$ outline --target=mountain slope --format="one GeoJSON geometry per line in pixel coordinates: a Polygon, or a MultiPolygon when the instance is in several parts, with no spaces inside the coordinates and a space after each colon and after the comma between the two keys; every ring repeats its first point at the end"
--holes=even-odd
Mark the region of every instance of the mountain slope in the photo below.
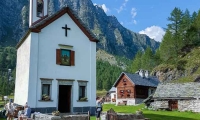
{"type": "MultiPolygon", "coordinates": [[[[130,59],[132,59],[138,50],[144,51],[148,45],[154,50],[158,48],[159,43],[149,38],[148,36],[135,33],[123,27],[114,16],[107,16],[101,7],[97,5],[94,6],[91,0],[50,0],[49,7],[49,14],[52,14],[60,9],[66,5],[70,6],[78,15],[88,27],[97,37],[101,41],[97,45],[97,49],[102,49],[111,54],[120,56],[124,56],[130,59]]],[[[0,31],[4,31],[0,33],[0,39],[1,45],[6,46],[11,45],[15,45],[16,43],[28,28],[28,22],[29,0],[10,0],[8,1],[0,1],[0,7],[4,10],[0,14],[2,16],[4,16],[0,18],[0,31]]]]}
{"type": "Polygon", "coordinates": [[[174,65],[166,64],[162,64],[158,66],[153,70],[152,74],[157,76],[158,77],[160,81],[165,82],[175,82],[179,83],[184,82],[192,82],[196,81],[200,82],[200,47],[196,47],[196,48],[191,49],[191,51],[187,53],[187,54],[183,56],[179,56],[178,62],[178,66],[176,68],[174,65]]]}

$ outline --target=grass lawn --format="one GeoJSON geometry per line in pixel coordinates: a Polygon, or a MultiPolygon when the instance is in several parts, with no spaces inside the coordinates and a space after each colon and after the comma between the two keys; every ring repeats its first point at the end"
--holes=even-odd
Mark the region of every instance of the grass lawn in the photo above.
{"type": "MultiPolygon", "coordinates": [[[[144,115],[146,118],[150,118],[152,120],[200,120],[200,113],[185,112],[171,111],[155,111],[144,109],[144,105],[132,106],[116,106],[112,104],[104,104],[103,107],[103,111],[105,112],[109,110],[111,108],[113,108],[116,112],[121,113],[134,113],[138,110],[142,110],[144,115]]],[[[96,120],[95,116],[91,116],[91,120],[96,120]]],[[[0,118],[0,120],[6,120],[1,118],[0,118]]]]}
{"type": "MultiPolygon", "coordinates": [[[[105,104],[104,106],[103,104],[103,111],[106,111],[110,109],[111,108],[113,108],[116,112],[123,113],[135,113],[138,109],[139,111],[139,109],[143,111],[143,113],[146,118],[150,118],[152,120],[200,120],[200,113],[185,112],[171,111],[155,111],[144,109],[144,105],[132,106],[117,106],[109,104],[105,104]]],[[[94,120],[96,119],[92,119],[90,120],[94,120]]]]}

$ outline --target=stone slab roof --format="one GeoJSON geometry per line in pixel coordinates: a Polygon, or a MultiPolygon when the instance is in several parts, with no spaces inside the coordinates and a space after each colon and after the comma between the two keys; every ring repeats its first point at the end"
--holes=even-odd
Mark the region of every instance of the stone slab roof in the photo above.
{"type": "Polygon", "coordinates": [[[145,86],[156,87],[157,87],[159,83],[159,79],[158,81],[157,77],[153,76],[149,76],[149,78],[144,77],[143,79],[140,75],[136,74],[125,73],[125,75],[126,75],[132,80],[135,85],[145,86]]]}
{"type": "Polygon", "coordinates": [[[156,90],[154,96],[153,94],[153,98],[162,99],[181,99],[196,98],[200,98],[200,83],[194,82],[189,82],[187,83],[165,83],[159,84],[156,90]]]}
{"type": "Polygon", "coordinates": [[[122,75],[126,75],[135,85],[143,86],[156,87],[158,86],[159,82],[158,78],[155,76],[149,76],[149,78],[143,77],[142,77],[138,74],[134,74],[122,72],[120,76],[116,82],[115,82],[113,86],[116,86],[118,82],[122,75]]]}

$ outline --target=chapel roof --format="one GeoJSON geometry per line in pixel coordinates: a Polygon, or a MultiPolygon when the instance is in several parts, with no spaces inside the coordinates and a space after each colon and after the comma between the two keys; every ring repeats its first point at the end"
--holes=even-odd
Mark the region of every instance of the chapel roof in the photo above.
{"type": "Polygon", "coordinates": [[[42,29],[53,22],[54,21],[56,20],[66,13],[68,14],[77,25],[89,39],[90,41],[95,42],[99,42],[99,41],[96,37],[83,22],[77,15],[69,6],[66,6],[62,8],[62,9],[50,16],[47,15],[36,21],[31,25],[33,26],[30,26],[28,31],[27,32],[22,38],[19,42],[16,47],[19,48],[21,45],[25,40],[31,32],[33,32],[37,33],[41,32],[41,28],[42,29]]]}
{"type": "Polygon", "coordinates": [[[117,84],[120,79],[123,75],[125,75],[137,86],[142,86],[157,87],[159,83],[159,82],[158,78],[155,76],[149,76],[148,78],[144,77],[142,77],[138,74],[134,74],[122,72],[118,79],[117,80],[114,84],[113,86],[116,87],[117,84]]]}
{"type": "Polygon", "coordinates": [[[196,97],[200,98],[200,83],[194,82],[189,82],[187,83],[165,83],[159,84],[156,90],[154,96],[153,94],[153,98],[158,99],[181,99],[194,98],[198,98],[196,97]]]}

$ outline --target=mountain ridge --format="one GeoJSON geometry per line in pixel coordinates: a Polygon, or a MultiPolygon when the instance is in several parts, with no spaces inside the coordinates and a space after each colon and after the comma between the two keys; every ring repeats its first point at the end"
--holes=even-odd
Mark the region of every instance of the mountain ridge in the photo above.
{"type": "MultiPolygon", "coordinates": [[[[158,48],[160,43],[155,41],[147,36],[139,34],[127,29],[120,24],[115,16],[112,15],[108,17],[101,7],[97,5],[93,5],[92,0],[61,0],[57,1],[53,0],[49,0],[49,15],[51,15],[62,8],[62,7],[67,5],[71,7],[77,14],[88,28],[93,32],[100,41],[97,45],[97,50],[100,49],[104,50],[109,53],[114,55],[128,57],[126,58],[132,59],[138,50],[144,51],[148,45],[150,46],[154,52],[158,48]]],[[[13,0],[0,2],[0,7],[2,7],[4,11],[1,15],[4,16],[11,13],[8,12],[8,6],[13,6],[10,8],[12,12],[13,16],[7,16],[3,18],[0,18],[1,23],[0,24],[0,30],[5,32],[0,33],[0,41],[2,46],[14,46],[22,36],[28,28],[29,3],[29,1],[19,0],[17,1],[13,0]],[[15,21],[14,23],[8,21],[15,21]],[[15,8],[14,6],[19,6],[15,8]]]]}

